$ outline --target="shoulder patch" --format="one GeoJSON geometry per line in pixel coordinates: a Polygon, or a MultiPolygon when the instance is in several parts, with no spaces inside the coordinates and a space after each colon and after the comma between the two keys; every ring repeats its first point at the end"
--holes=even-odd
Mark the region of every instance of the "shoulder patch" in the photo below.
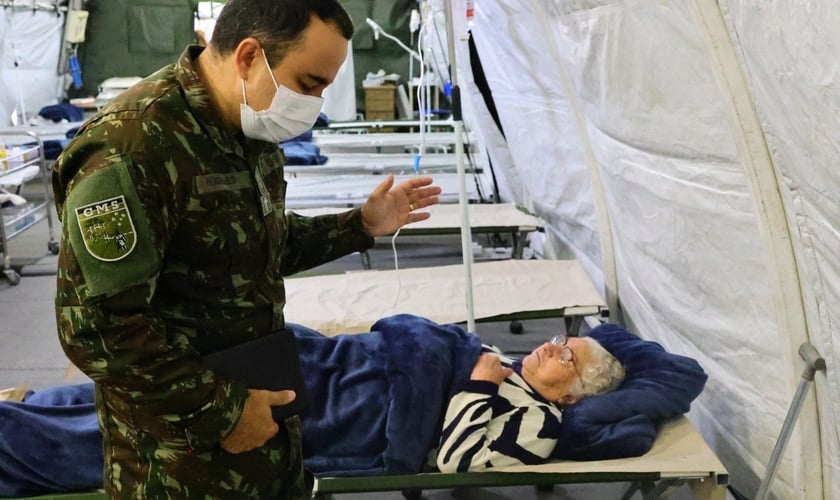
{"type": "Polygon", "coordinates": [[[161,251],[155,235],[163,233],[161,227],[151,227],[149,210],[162,210],[157,205],[147,206],[138,196],[138,186],[142,184],[147,191],[153,186],[152,180],[142,177],[132,178],[131,169],[143,170],[134,166],[129,155],[113,155],[89,164],[81,171],[70,185],[63,208],[63,242],[72,252],[82,273],[84,286],[79,288],[79,293],[88,297],[113,295],[134,286],[148,282],[161,269],[161,251]]]}
{"type": "Polygon", "coordinates": [[[121,195],[75,208],[75,214],[86,250],[97,259],[108,262],[118,261],[128,256],[135,248],[137,241],[137,235],[125,197],[121,195]]]}

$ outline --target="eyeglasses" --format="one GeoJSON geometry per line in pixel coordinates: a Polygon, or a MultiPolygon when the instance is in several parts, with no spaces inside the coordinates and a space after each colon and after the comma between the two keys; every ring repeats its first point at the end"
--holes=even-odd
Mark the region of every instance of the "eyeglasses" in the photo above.
{"type": "Polygon", "coordinates": [[[549,342],[553,345],[559,346],[561,349],[558,358],[559,363],[563,365],[570,363],[572,363],[574,369],[582,386],[584,385],[584,383],[581,374],[575,361],[575,356],[573,351],[567,344],[568,338],[564,333],[551,338],[549,342]]]}

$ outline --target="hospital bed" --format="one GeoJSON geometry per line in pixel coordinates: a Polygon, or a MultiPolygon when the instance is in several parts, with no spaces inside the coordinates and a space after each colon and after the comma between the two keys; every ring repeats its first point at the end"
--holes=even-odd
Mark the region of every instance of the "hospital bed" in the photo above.
{"type": "MultiPolygon", "coordinates": [[[[522,258],[528,233],[543,231],[544,224],[540,219],[511,203],[500,203],[498,204],[471,204],[468,209],[471,234],[485,234],[504,233],[511,234],[513,242],[511,258],[522,258]]],[[[439,204],[422,210],[431,214],[431,218],[404,226],[400,231],[400,236],[414,236],[459,234],[461,229],[461,207],[456,204],[439,204]]],[[[294,210],[295,213],[306,216],[314,216],[338,213],[347,209],[335,207],[321,207],[315,208],[294,210]]]]}
{"type": "Polygon", "coordinates": [[[336,151],[347,150],[391,148],[419,149],[419,145],[424,142],[427,147],[435,147],[446,149],[455,143],[456,136],[454,132],[434,132],[422,134],[418,132],[370,133],[360,133],[356,134],[348,133],[337,134],[335,133],[327,134],[316,131],[313,135],[313,142],[320,147],[322,152],[328,155],[336,151]]]}
{"type": "MultiPolygon", "coordinates": [[[[408,153],[331,153],[326,163],[322,165],[284,165],[284,172],[295,176],[303,174],[335,174],[358,173],[374,174],[387,173],[409,173],[413,171],[415,159],[415,155],[408,153]]],[[[423,154],[419,164],[421,174],[437,172],[454,172],[456,168],[456,158],[454,154],[448,153],[423,154]]]]}
{"type": "MultiPolygon", "coordinates": [[[[369,195],[385,177],[378,175],[338,175],[330,176],[287,177],[286,209],[312,208],[332,206],[349,207],[361,206],[367,199],[369,195]]],[[[458,203],[459,181],[457,174],[440,173],[433,176],[435,185],[441,187],[442,191],[440,198],[441,203],[458,203]]],[[[468,201],[480,201],[478,189],[472,179],[468,179],[466,184],[468,201]]],[[[413,176],[404,175],[396,175],[395,184],[407,180],[413,176]]]]}
{"type": "MultiPolygon", "coordinates": [[[[285,281],[287,301],[285,315],[288,321],[301,324],[327,335],[365,332],[379,318],[403,312],[409,312],[442,323],[457,323],[467,321],[469,314],[466,303],[466,279],[463,265],[442,266],[380,271],[361,271],[343,274],[290,278],[285,281]]],[[[472,267],[474,318],[480,322],[488,322],[565,317],[572,332],[576,331],[585,316],[602,315],[608,308],[580,263],[574,260],[502,260],[474,263],[472,267]]]]}
{"type": "MultiPolygon", "coordinates": [[[[534,485],[542,487],[560,484],[627,482],[632,483],[623,498],[630,498],[638,491],[645,500],[666,498],[673,488],[688,484],[695,499],[724,500],[729,477],[726,469],[694,427],[683,415],[664,423],[650,451],[639,457],[594,461],[555,461],[540,465],[502,467],[479,472],[455,473],[430,472],[417,474],[346,477],[319,476],[314,481],[313,498],[324,499],[335,494],[392,491],[402,491],[408,498],[419,498],[420,490],[534,485]]],[[[45,495],[27,498],[42,500],[103,500],[108,498],[103,491],[45,495]]]]}
{"type": "Polygon", "coordinates": [[[419,128],[422,126],[437,128],[442,127],[454,128],[454,121],[450,119],[442,120],[434,119],[421,121],[416,120],[401,119],[403,120],[387,120],[347,121],[338,121],[330,122],[326,127],[319,130],[345,131],[364,130],[372,128],[376,129],[387,128],[419,128]]]}
{"type": "MultiPolygon", "coordinates": [[[[324,407],[332,410],[310,414],[309,429],[317,432],[309,447],[308,466],[316,473],[315,496],[321,498],[334,494],[401,490],[408,498],[418,498],[422,489],[537,485],[543,488],[556,484],[626,482],[632,484],[623,498],[630,498],[639,491],[646,500],[666,497],[672,488],[688,483],[696,499],[724,499],[729,473],[684,415],[705,384],[707,376],[695,360],[666,351],[660,344],[641,339],[617,324],[602,324],[588,333],[620,360],[626,370],[625,382],[615,391],[585,399],[566,408],[553,460],[542,464],[500,467],[478,472],[444,473],[423,466],[429,443],[435,443],[436,413],[444,403],[443,394],[438,392],[457,373],[469,373],[472,338],[463,332],[409,314],[380,319],[369,329],[378,333],[356,344],[346,336],[338,342],[323,342],[320,334],[297,324],[302,366],[309,366],[315,379],[308,389],[312,398],[319,401],[330,400],[329,385],[318,377],[335,375],[331,370],[318,374],[324,360],[336,354],[362,357],[366,361],[342,365],[341,378],[374,373],[387,382],[385,391],[379,382],[368,386],[358,385],[353,397],[366,396],[370,411],[412,425],[383,426],[383,435],[363,436],[345,430],[359,419],[359,409],[347,410],[339,395],[324,407]],[[376,363],[390,359],[402,360],[395,374],[376,363]],[[341,451],[357,441],[361,460],[341,451]],[[412,404],[427,404],[430,412],[405,413],[412,404]],[[410,383],[419,376],[426,377],[422,388],[410,383]],[[337,440],[342,444],[334,451],[328,443],[337,440]],[[450,359],[444,353],[463,353],[450,359]]],[[[69,388],[73,391],[87,390],[81,407],[92,412],[93,389],[88,385],[69,388]]],[[[55,412],[43,413],[47,400],[38,399],[28,408],[40,419],[55,412]]],[[[42,498],[103,499],[102,493],[93,492],[82,495],[56,495],[42,498]]],[[[96,446],[96,442],[85,441],[55,451],[60,457],[82,446],[96,446]]],[[[88,420],[85,429],[95,428],[95,418],[88,420]]],[[[43,424],[55,426],[55,420],[45,419],[43,424]]],[[[70,471],[59,467],[58,474],[65,475],[70,471]]],[[[27,417],[13,412],[9,415],[21,419],[27,417]]],[[[67,408],[75,415],[79,406],[67,408]]],[[[97,468],[95,460],[87,466],[97,468]]]]}
{"type": "Polygon", "coordinates": [[[623,497],[629,498],[638,491],[645,500],[666,498],[672,488],[688,483],[695,499],[726,499],[726,486],[729,481],[728,472],[695,428],[683,415],[664,424],[650,451],[640,457],[595,461],[557,461],[541,465],[496,468],[478,472],[456,473],[432,473],[370,477],[317,477],[313,491],[316,498],[327,498],[330,494],[382,491],[401,491],[474,487],[487,487],[619,482],[631,482],[631,487],[623,497]]]}

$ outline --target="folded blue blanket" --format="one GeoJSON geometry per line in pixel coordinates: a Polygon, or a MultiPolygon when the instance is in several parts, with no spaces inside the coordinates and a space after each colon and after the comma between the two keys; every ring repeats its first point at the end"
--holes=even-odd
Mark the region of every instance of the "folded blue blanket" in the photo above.
{"type": "Polygon", "coordinates": [[[280,145],[286,158],[286,165],[322,165],[328,162],[328,158],[321,154],[320,147],[313,143],[302,141],[288,141],[280,145]]]}

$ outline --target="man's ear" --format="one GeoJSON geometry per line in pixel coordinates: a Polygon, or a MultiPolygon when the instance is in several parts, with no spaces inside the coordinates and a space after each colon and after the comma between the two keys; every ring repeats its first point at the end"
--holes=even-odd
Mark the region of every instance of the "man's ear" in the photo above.
{"type": "Polygon", "coordinates": [[[579,399],[578,397],[570,394],[566,394],[568,395],[563,396],[559,401],[560,404],[569,405],[576,403],[579,399]]]}
{"type": "Polygon", "coordinates": [[[262,61],[261,45],[255,38],[249,37],[241,41],[236,48],[234,52],[234,56],[239,77],[243,80],[247,80],[249,72],[257,60],[262,61]]]}

